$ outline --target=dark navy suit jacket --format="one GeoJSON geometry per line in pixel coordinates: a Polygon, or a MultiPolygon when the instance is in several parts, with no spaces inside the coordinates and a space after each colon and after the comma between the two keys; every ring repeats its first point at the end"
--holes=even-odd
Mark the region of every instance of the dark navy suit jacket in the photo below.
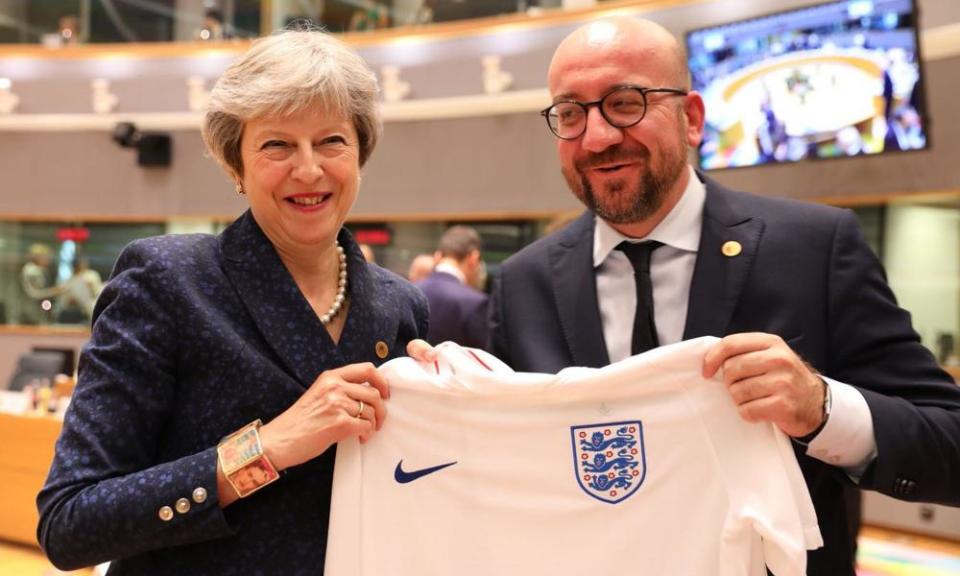
{"type": "Polygon", "coordinates": [[[445,341],[454,341],[461,345],[484,349],[489,349],[489,296],[466,285],[453,275],[442,271],[434,271],[431,275],[415,285],[424,292],[429,305],[430,323],[427,339],[429,343],[435,345],[445,341]]]}
{"type": "MultiPolygon", "coordinates": [[[[731,192],[705,178],[707,190],[701,239],[689,297],[684,339],[756,331],[778,334],[798,353],[824,375],[854,386],[863,394],[871,410],[878,453],[859,485],[900,499],[960,504],[960,390],[921,344],[906,312],[897,306],[881,265],[863,238],[854,215],[848,210],[731,192]],[[743,253],[733,258],[722,255],[722,243],[732,240],[741,243],[743,253]]],[[[594,215],[588,212],[564,229],[529,246],[503,263],[492,297],[494,353],[517,370],[553,373],[567,366],[601,367],[609,363],[599,314],[592,258],[594,215]]],[[[797,454],[816,508],[826,547],[809,554],[809,574],[819,576],[855,574],[844,494],[853,485],[843,471],[805,455],[798,445],[797,454]]]]}
{"type": "Polygon", "coordinates": [[[279,258],[275,250],[248,211],[220,235],[165,236],[136,241],[124,250],[96,308],[92,336],[81,356],[78,385],[66,417],[49,478],[38,498],[40,512],[39,539],[48,556],[60,567],[74,568],[113,559],[110,574],[154,574],[189,575],[320,574],[323,570],[335,448],[312,461],[286,471],[279,481],[222,511],[218,506],[216,445],[222,437],[259,417],[267,422],[289,407],[324,370],[356,362],[381,362],[404,354],[407,341],[427,334],[427,307],[423,296],[408,281],[366,262],[349,233],[343,230],[338,237],[348,256],[350,306],[339,345],[333,342],[279,258]],[[190,501],[190,510],[164,522],[157,511],[184,498],[190,501]],[[209,497],[198,503],[191,499],[195,488],[205,488],[209,497]],[[387,359],[377,357],[378,342],[388,345],[387,359]]]}

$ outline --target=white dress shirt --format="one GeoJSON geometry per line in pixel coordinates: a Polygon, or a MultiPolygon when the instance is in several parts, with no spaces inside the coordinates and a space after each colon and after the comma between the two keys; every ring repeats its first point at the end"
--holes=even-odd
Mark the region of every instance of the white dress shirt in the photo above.
{"type": "MultiPolygon", "coordinates": [[[[653,290],[654,316],[660,345],[672,344],[682,339],[686,318],[689,294],[699,246],[706,193],[704,185],[689,166],[690,176],[686,190],[674,208],[646,237],[634,239],[625,237],[600,218],[596,218],[593,253],[598,300],[604,336],[610,361],[617,362],[630,356],[633,323],[636,307],[636,291],[632,265],[624,253],[614,248],[622,241],[640,241],[655,240],[664,244],[652,252],[650,272],[653,290]]],[[[843,467],[854,480],[858,480],[866,466],[877,454],[870,410],[863,396],[852,386],[823,377],[830,389],[832,400],[831,416],[823,430],[808,446],[807,454],[830,464],[843,467]]]]}
{"type": "Polygon", "coordinates": [[[456,266],[447,262],[439,262],[434,268],[434,272],[441,272],[449,274],[458,279],[462,284],[466,284],[466,278],[462,271],[456,266]]]}

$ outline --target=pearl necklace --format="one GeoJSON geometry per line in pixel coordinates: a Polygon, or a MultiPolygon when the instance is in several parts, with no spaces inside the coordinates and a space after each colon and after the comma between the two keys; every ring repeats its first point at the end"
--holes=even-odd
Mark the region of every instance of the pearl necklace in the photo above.
{"type": "Polygon", "coordinates": [[[347,259],[343,249],[337,241],[335,245],[338,255],[338,265],[339,271],[337,293],[331,307],[320,318],[321,324],[326,325],[334,319],[340,311],[345,301],[346,296],[347,276],[347,259]]]}

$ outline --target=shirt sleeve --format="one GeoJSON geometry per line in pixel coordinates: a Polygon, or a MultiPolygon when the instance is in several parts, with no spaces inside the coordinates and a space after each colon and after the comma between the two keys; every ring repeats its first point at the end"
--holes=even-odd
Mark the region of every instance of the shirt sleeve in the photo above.
{"type": "Polygon", "coordinates": [[[858,482],[863,472],[877,454],[876,441],[874,435],[873,421],[869,407],[862,394],[855,387],[821,376],[830,388],[832,401],[830,417],[823,429],[808,445],[806,454],[828,464],[843,468],[851,479],[858,482]]]}

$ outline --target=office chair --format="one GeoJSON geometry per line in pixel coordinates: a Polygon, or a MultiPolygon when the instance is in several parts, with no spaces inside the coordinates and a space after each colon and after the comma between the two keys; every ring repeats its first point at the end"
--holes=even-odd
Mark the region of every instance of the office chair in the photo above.
{"type": "Polygon", "coordinates": [[[15,371],[7,386],[10,391],[20,391],[28,384],[37,380],[52,384],[55,376],[61,372],[64,362],[63,354],[56,352],[28,352],[19,357],[15,371]]]}

